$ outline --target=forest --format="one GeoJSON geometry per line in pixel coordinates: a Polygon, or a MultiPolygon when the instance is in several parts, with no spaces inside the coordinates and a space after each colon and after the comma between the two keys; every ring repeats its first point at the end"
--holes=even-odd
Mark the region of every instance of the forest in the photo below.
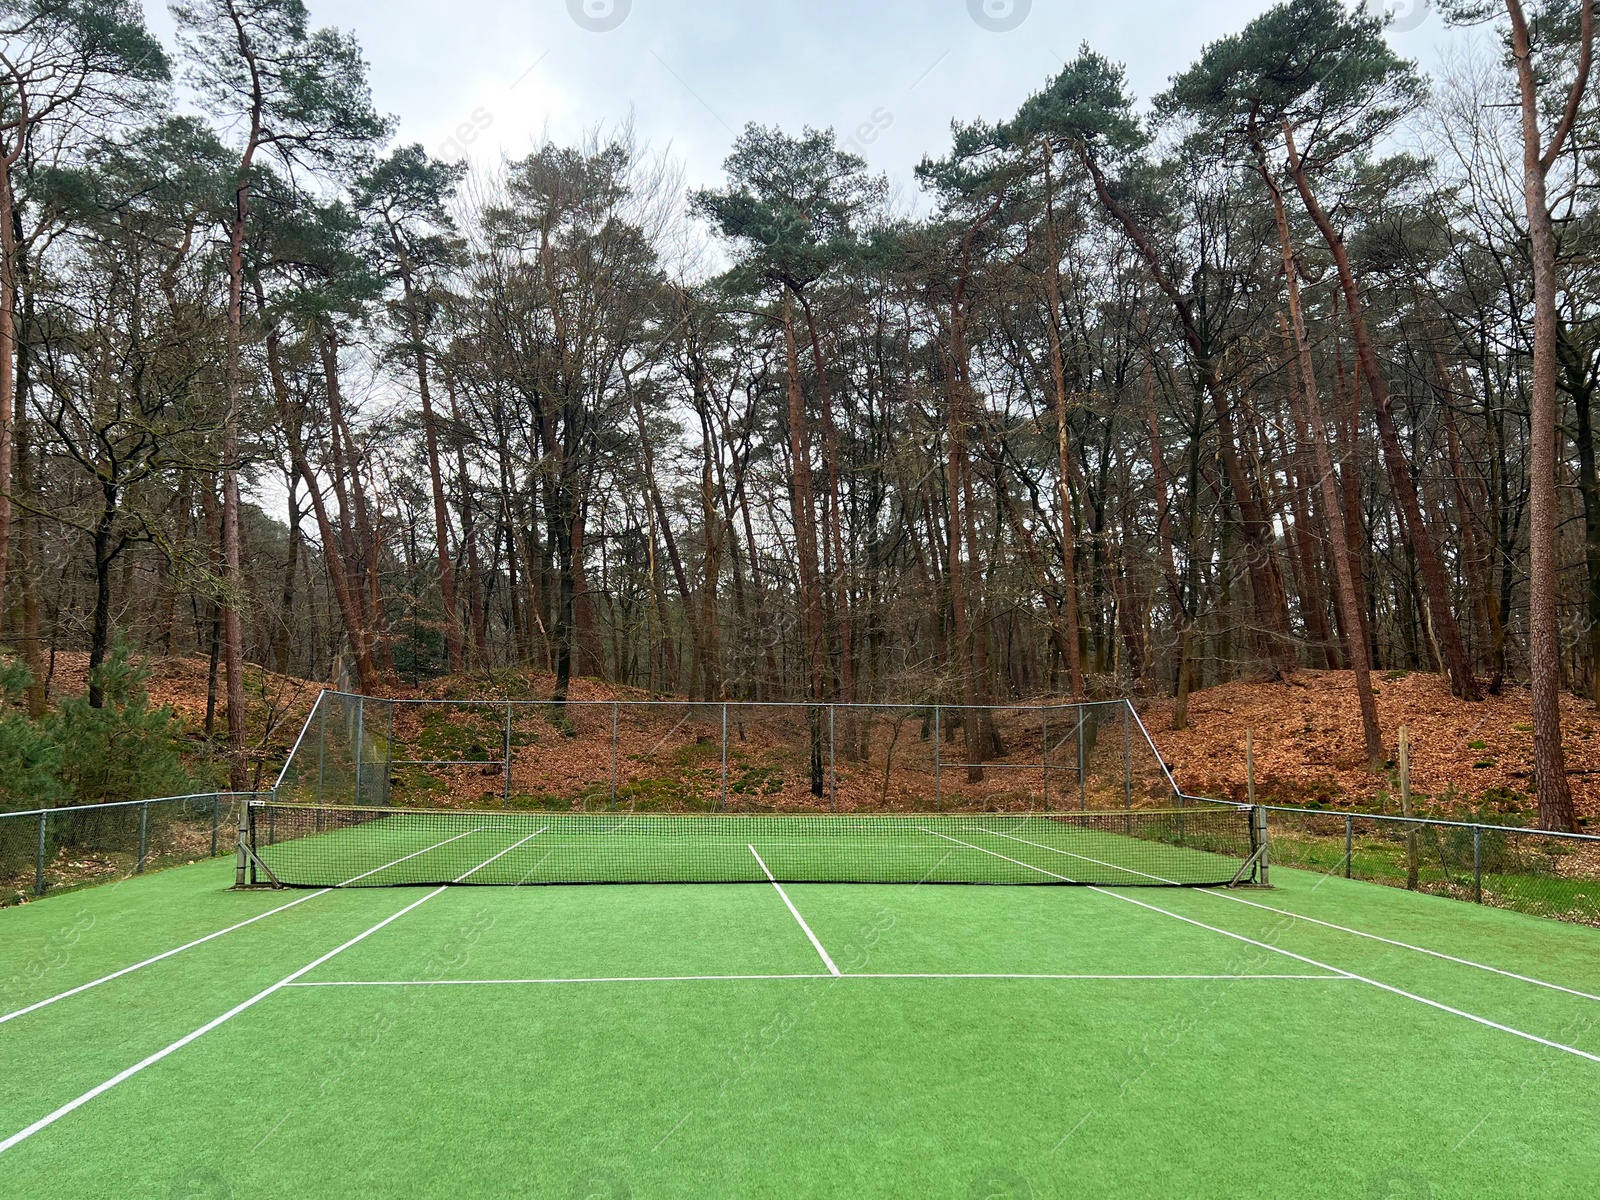
{"type": "MultiPolygon", "coordinates": [[[[1576,829],[1562,755],[1561,693],[1600,699],[1600,483],[1593,407],[1600,364],[1600,109],[1589,90],[1595,16],[1589,0],[1450,0],[1439,7],[1460,43],[1430,71],[1396,53],[1378,14],[1334,0],[1287,0],[1207,47],[1156,96],[1133,96],[1121,66],[1086,46],[1009,114],[956,123],[916,170],[922,196],[910,207],[831,129],[748,126],[729,144],[721,187],[687,188],[679,165],[622,125],[485,165],[436,158],[376,109],[356,36],[318,25],[299,0],[194,0],[174,5],[175,44],[154,37],[136,0],[0,0],[0,640],[22,671],[10,703],[41,718],[57,651],[210,658],[212,735],[243,789],[247,672],[259,667],[376,692],[446,674],[547,670],[558,705],[575,677],[696,699],[997,704],[1034,696],[1172,696],[1177,729],[1192,691],[1232,680],[1347,669],[1369,769],[1393,759],[1395,731],[1380,725],[1372,681],[1387,671],[1440,672],[1460,700],[1530,687],[1540,824],[1576,829]]],[[[995,755],[993,722],[965,721],[968,762],[995,755]]]]}

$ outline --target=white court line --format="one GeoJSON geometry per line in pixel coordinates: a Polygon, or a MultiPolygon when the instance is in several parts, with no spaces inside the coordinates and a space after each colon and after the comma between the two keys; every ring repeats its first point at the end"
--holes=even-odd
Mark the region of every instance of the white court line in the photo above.
{"type": "Polygon", "coordinates": [[[0,1155],[121,1083],[186,1046],[330,960],[337,955],[446,890],[440,887],[374,925],[365,931],[155,1053],[150,1055],[65,1104],[0,1143],[0,1155]]]}
{"type": "MultiPolygon", "coordinates": [[[[128,1079],[186,1046],[326,963],[336,956],[447,890],[448,886],[440,886],[308,964],[160,1050],[150,1055],[65,1104],[0,1143],[0,1155],[128,1079]]],[[[454,880],[458,883],[485,864],[481,864],[454,880]]],[[[492,857],[501,857],[502,851],[492,857]]]]}
{"type": "MultiPolygon", "coordinates": [[[[1327,971],[1332,971],[1398,996],[1553,1049],[1560,1050],[1600,1064],[1600,1056],[1517,1029],[1350,971],[1182,915],[1095,885],[1087,885],[1090,890],[1238,941],[1264,949],[1327,971]]],[[[1068,877],[920,826],[927,833],[1067,882],[1078,882],[1068,877]]]]}
{"type": "MultiPolygon", "coordinates": [[[[333,888],[322,888],[285,904],[108,974],[0,1016],[0,1025],[164,960],[325,894],[333,888]]],[[[356,876],[336,886],[343,887],[468,835],[460,834],[356,876]]]]}
{"type": "Polygon", "coordinates": [[[842,979],[861,980],[986,980],[1091,981],[1205,981],[1228,980],[1315,981],[1350,982],[1351,977],[1339,974],[1115,974],[981,973],[851,973],[838,975],[808,974],[705,975],[634,977],[604,977],[424,980],[353,980],[301,981],[286,986],[300,988],[331,987],[496,986],[584,984],[812,980],[842,979]]]}
{"type": "MultiPolygon", "coordinates": [[[[1205,894],[1379,942],[1589,1000],[1600,1002],[1600,996],[1435,950],[1246,899],[1229,893],[1208,888],[1200,888],[1205,894]]],[[[1163,877],[1121,866],[1005,833],[985,828],[984,832],[1087,862],[1124,871],[1166,884],[1175,882],[1163,877]]]]}
{"type": "Polygon", "coordinates": [[[747,843],[747,847],[755,858],[791,913],[815,948],[831,975],[840,977],[841,973],[821,943],[772,874],[753,845],[747,843]]]}

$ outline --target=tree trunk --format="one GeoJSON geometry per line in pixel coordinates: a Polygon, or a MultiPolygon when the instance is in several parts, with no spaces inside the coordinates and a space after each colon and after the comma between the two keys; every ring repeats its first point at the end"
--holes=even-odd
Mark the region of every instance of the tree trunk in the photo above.
{"type": "Polygon", "coordinates": [[[1534,283],[1534,340],[1530,405],[1529,588],[1529,647],[1532,682],[1534,772],[1541,828],[1576,831],[1576,817],[1566,773],[1560,720],[1561,654],[1557,606],[1559,505],[1556,478],[1559,433],[1556,390],[1558,340],[1556,238],[1546,192],[1546,176],[1570,131],[1588,80],[1595,15],[1591,3],[1581,3],[1580,59],[1563,120],[1547,150],[1542,144],[1538,86],[1527,23],[1519,0],[1505,0],[1511,24],[1511,55],[1518,81],[1523,145],[1523,183],[1534,283]]]}
{"type": "Polygon", "coordinates": [[[1290,173],[1304,206],[1321,233],[1333,256],[1354,338],[1358,362],[1374,402],[1386,473],[1399,512],[1402,535],[1415,554],[1427,603],[1454,695],[1473,702],[1483,697],[1451,606],[1448,585],[1433,534],[1424,520],[1418,490],[1397,431],[1389,393],[1366,326],[1364,310],[1343,239],[1315,195],[1296,148],[1292,129],[1286,123],[1283,129],[1290,173]]]}

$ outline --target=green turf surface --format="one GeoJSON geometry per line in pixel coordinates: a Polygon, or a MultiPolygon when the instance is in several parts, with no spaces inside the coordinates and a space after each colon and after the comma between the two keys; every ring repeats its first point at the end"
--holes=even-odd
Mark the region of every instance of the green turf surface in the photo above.
{"type": "Polygon", "coordinates": [[[783,890],[843,975],[834,976],[771,884],[227,892],[232,864],[219,861],[0,910],[0,1016],[297,899],[299,904],[0,1025],[0,1142],[389,919],[396,918],[226,1021],[0,1153],[0,1197],[916,1196],[1158,1197],[1591,1196],[1600,1173],[1600,1063],[1529,1040],[1510,1029],[1599,1055],[1600,931],[1279,868],[1270,891],[793,884],[783,890]],[[1560,991],[1395,944],[1423,947],[1571,990],[1560,991]]]}

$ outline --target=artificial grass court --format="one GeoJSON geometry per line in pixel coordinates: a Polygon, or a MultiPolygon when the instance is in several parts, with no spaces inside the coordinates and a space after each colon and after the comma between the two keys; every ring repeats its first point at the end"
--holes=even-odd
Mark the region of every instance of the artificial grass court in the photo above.
{"type": "Polygon", "coordinates": [[[210,862],[0,910],[0,1197],[916,1196],[1160,1197],[1591,1196],[1600,1173],[1600,931],[1339,879],[1277,868],[1270,891],[762,883],[231,891],[232,862],[210,862]]]}

